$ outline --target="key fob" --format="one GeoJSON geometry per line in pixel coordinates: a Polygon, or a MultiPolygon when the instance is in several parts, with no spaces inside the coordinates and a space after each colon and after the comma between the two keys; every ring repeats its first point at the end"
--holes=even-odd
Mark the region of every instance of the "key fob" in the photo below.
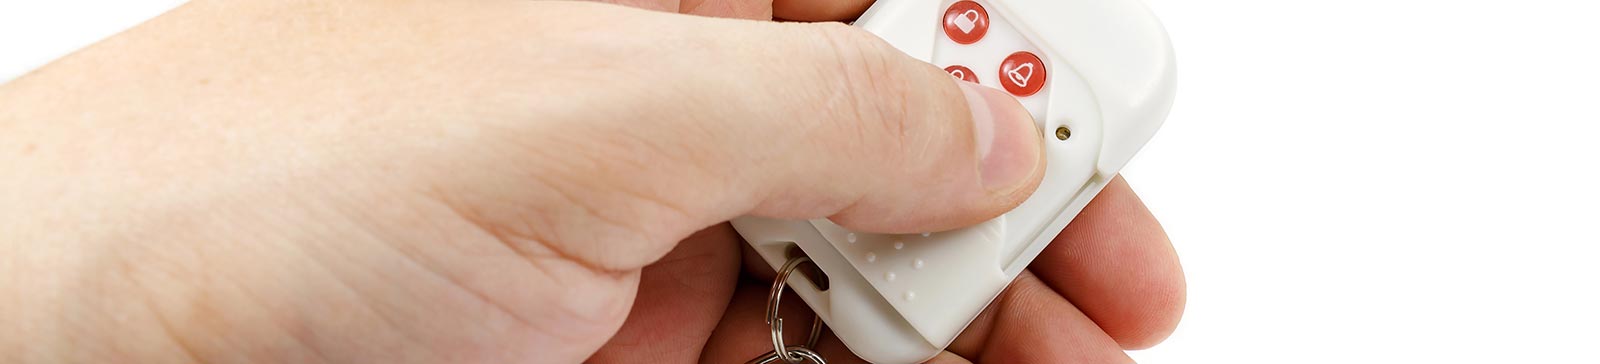
{"type": "Polygon", "coordinates": [[[879,36],[906,53],[945,69],[956,79],[1001,89],[1016,97],[1031,112],[1042,133],[1047,162],[1044,180],[1038,189],[1016,209],[979,225],[955,230],[917,234],[873,234],[847,230],[824,219],[806,221],[740,217],[731,223],[766,262],[776,268],[801,253],[810,258],[827,279],[826,290],[804,275],[793,275],[788,283],[853,353],[873,363],[912,363],[927,360],[945,348],[1038,255],[1154,134],[1167,115],[1174,93],[1174,56],[1164,28],[1139,0],[879,0],[854,24],[879,36]]]}

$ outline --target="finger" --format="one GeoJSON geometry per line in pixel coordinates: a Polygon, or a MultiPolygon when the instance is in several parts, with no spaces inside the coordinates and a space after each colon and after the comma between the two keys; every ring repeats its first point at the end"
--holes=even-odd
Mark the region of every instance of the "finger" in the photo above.
{"type": "Polygon", "coordinates": [[[773,18],[771,4],[765,1],[731,0],[682,0],[679,4],[679,12],[685,14],[755,20],[769,20],[773,18]]]}
{"type": "MultiPolygon", "coordinates": [[[[859,358],[846,347],[837,337],[830,334],[825,336],[820,342],[816,350],[823,358],[827,359],[829,364],[869,364],[864,360],[859,358]]],[[[972,364],[970,361],[954,353],[947,351],[942,351],[934,357],[923,362],[923,364],[972,364]]]]}
{"type": "MultiPolygon", "coordinates": [[[[961,363],[964,357],[976,363],[1131,363],[1120,347],[1091,320],[1030,273],[1024,273],[947,348],[949,352],[933,359],[930,363],[961,363]]],[[[832,362],[836,357],[857,360],[836,338],[828,337],[820,344],[819,351],[832,362]]]]}
{"type": "MultiPolygon", "coordinates": [[[[1029,115],[1014,99],[1000,91],[954,80],[941,70],[907,56],[873,36],[853,28],[831,25],[726,22],[731,27],[751,30],[717,32],[736,45],[778,43],[793,46],[747,59],[727,59],[714,66],[686,70],[696,81],[742,85],[698,93],[689,103],[704,113],[691,122],[711,125],[687,125],[650,136],[682,147],[713,146],[701,156],[722,159],[729,168],[710,175],[747,184],[711,183],[704,185],[733,187],[716,191],[750,198],[723,204],[728,217],[751,212],[767,216],[805,218],[830,216],[840,224],[860,229],[889,232],[914,232],[952,228],[988,219],[1014,206],[1036,186],[1042,164],[1038,132],[1029,115]],[[705,133],[704,127],[718,128],[718,134],[705,133]],[[769,87],[775,84],[784,85],[781,91],[769,87]],[[766,64],[782,68],[746,66],[766,64]]],[[[676,170],[666,178],[683,178],[676,170]]],[[[705,176],[689,176],[702,182],[705,176]]]]}
{"type": "MultiPolygon", "coordinates": [[[[676,6],[681,2],[668,0],[596,0],[599,2],[607,3],[637,8],[657,11],[676,12],[680,9],[676,6]]],[[[683,0],[683,2],[698,2],[701,0],[683,0]]]]}
{"type": "MultiPolygon", "coordinates": [[[[601,269],[631,269],[662,256],[679,239],[700,228],[744,214],[784,218],[828,218],[855,230],[896,233],[944,230],[987,220],[1016,206],[1037,186],[1043,167],[1040,136],[1027,111],[1004,92],[957,81],[938,68],[905,55],[869,33],[840,25],[756,22],[675,15],[598,4],[543,2],[576,19],[609,18],[621,26],[593,31],[546,34],[551,47],[627,49],[627,54],[546,64],[540,100],[527,100],[549,120],[577,119],[581,122],[532,122],[522,119],[487,127],[496,132],[468,134],[469,140],[431,142],[485,144],[497,154],[489,158],[449,160],[438,174],[451,198],[473,205],[491,225],[514,227],[507,235],[531,237],[556,246],[553,250],[601,269]],[[739,51],[684,52],[684,47],[739,51]]],[[[538,57],[562,57],[542,52],[538,57]]]]}
{"type": "Polygon", "coordinates": [[[1178,258],[1164,231],[1151,213],[1123,179],[1119,176],[1110,183],[1028,268],[1043,281],[1070,301],[1127,349],[1147,348],[1165,339],[1175,328],[1181,316],[1185,300],[1185,282],[1178,258]]]}
{"type": "Polygon", "coordinates": [[[925,362],[924,364],[972,364],[972,362],[954,353],[946,351],[947,352],[942,352],[933,358],[925,362]]]}
{"type": "Polygon", "coordinates": [[[874,2],[870,0],[772,0],[773,16],[782,19],[802,21],[842,21],[854,19],[862,14],[874,2]]]}
{"type": "MultiPolygon", "coordinates": [[[[741,286],[736,298],[729,308],[716,333],[708,344],[701,362],[708,363],[740,363],[772,350],[771,342],[768,337],[771,327],[764,322],[766,283],[752,282],[741,286]]],[[[836,337],[826,330],[815,351],[832,364],[864,364],[868,363],[850,352],[836,337]]],[[[813,315],[805,305],[783,305],[780,309],[787,322],[800,322],[796,318],[807,320],[813,315]]],[[[944,352],[925,363],[930,364],[971,364],[953,353],[944,352]]],[[[787,329],[789,327],[800,327],[788,324],[785,332],[785,343],[798,345],[803,342],[806,332],[787,329]]],[[[785,302],[793,302],[794,296],[788,296],[785,302]]]]}
{"type": "MultiPolygon", "coordinates": [[[[705,347],[700,362],[705,363],[742,363],[774,349],[771,337],[771,326],[764,321],[769,284],[760,282],[746,282],[739,285],[732,301],[705,347]]],[[[798,297],[789,293],[781,301],[779,317],[785,322],[784,340],[787,345],[801,345],[806,341],[813,314],[798,297]]],[[[830,363],[834,362],[833,358],[828,358],[830,363]]]]}
{"type": "Polygon", "coordinates": [[[729,0],[594,0],[600,2],[650,10],[716,17],[757,20],[772,20],[772,4],[767,1],[729,0]]]}
{"type": "Polygon", "coordinates": [[[776,270],[770,265],[755,251],[753,247],[747,244],[741,244],[741,253],[743,269],[747,277],[760,281],[771,282],[776,276],[776,270]]]}
{"type": "Polygon", "coordinates": [[[828,364],[868,364],[866,361],[858,357],[853,353],[835,336],[830,332],[819,341],[816,351],[823,357],[828,360],[828,364]]]}
{"type": "Polygon", "coordinates": [[[1004,293],[994,309],[993,321],[981,348],[973,352],[955,351],[966,358],[976,358],[975,363],[1132,363],[1115,341],[1108,336],[1091,320],[1069,302],[1058,295],[1031,274],[1023,273],[1004,293]]]}
{"type": "Polygon", "coordinates": [[[637,299],[620,331],[586,362],[595,364],[614,363],[695,363],[733,295],[739,275],[737,246],[741,240],[728,224],[719,224],[692,235],[661,260],[645,267],[642,272],[637,299]]]}
{"type": "MultiPolygon", "coordinates": [[[[1002,294],[980,312],[945,350],[949,351],[968,358],[976,358],[982,351],[993,331],[998,309],[1004,305],[1003,301],[1009,296],[1009,292],[1002,292],[1002,294]]],[[[1009,285],[1007,291],[1012,290],[1009,285]]]]}

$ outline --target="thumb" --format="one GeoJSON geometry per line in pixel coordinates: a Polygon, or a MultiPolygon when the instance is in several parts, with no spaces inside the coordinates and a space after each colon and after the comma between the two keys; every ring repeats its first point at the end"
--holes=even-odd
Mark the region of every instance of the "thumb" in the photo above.
{"type": "Polygon", "coordinates": [[[1044,170],[1040,132],[1029,112],[1005,92],[958,80],[933,65],[911,58],[870,33],[838,24],[745,24],[729,25],[757,29],[737,32],[741,37],[727,41],[751,44],[785,44],[783,48],[748,55],[748,59],[727,60],[695,76],[697,80],[740,85],[697,95],[702,110],[715,110],[709,121],[724,133],[677,135],[681,143],[716,145],[730,168],[719,172],[735,182],[718,188],[730,194],[711,207],[713,220],[748,214],[785,218],[827,218],[850,228],[878,232],[901,233],[945,230],[974,224],[1011,210],[1035,190],[1044,170]]]}
{"type": "Polygon", "coordinates": [[[452,191],[478,196],[477,203],[509,207],[510,224],[534,231],[569,255],[603,268],[624,269],[642,266],[666,253],[680,239],[701,228],[746,214],[780,218],[828,218],[851,229],[891,233],[938,231],[970,225],[998,216],[1020,204],[1039,185],[1044,169],[1040,132],[1028,112],[1002,91],[956,80],[939,68],[906,55],[869,33],[840,24],[777,23],[705,18],[649,12],[604,5],[547,3],[574,19],[605,18],[613,20],[605,31],[545,35],[579,50],[603,47],[601,56],[568,51],[574,65],[604,59],[607,72],[577,70],[546,75],[549,84],[607,85],[603,87],[569,87],[544,101],[542,116],[563,122],[525,123],[503,136],[537,149],[496,158],[497,167],[475,169],[489,174],[454,172],[443,177],[462,183],[452,191]]]}

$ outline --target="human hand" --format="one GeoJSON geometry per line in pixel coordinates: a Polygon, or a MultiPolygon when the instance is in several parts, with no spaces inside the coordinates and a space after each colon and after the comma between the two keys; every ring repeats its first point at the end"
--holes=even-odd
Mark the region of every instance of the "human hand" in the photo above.
{"type": "MultiPolygon", "coordinates": [[[[1174,252],[1159,224],[1120,176],[1109,185],[1001,297],[994,302],[935,363],[1025,363],[1042,362],[1106,363],[1130,361],[1121,350],[1153,347],[1175,328],[1184,303],[1184,280],[1174,252]]],[[[725,223],[694,234],[666,258],[645,268],[638,303],[621,332],[589,362],[598,363],[664,362],[669,363],[739,363],[771,347],[764,318],[765,293],[774,274],[725,223]],[[742,258],[725,254],[735,245],[744,251],[742,258]],[[742,260],[744,269],[734,268],[734,260],[742,260]]],[[[729,18],[834,21],[853,19],[872,4],[870,0],[612,0],[602,1],[662,11],[729,18]]],[[[820,349],[832,363],[860,362],[834,338],[826,335],[820,349]]],[[[809,313],[802,305],[789,305],[785,316],[802,323],[809,313]]],[[[788,342],[804,342],[804,329],[788,331],[788,342]]]]}
{"type": "MultiPolygon", "coordinates": [[[[682,278],[684,283],[723,282],[731,294],[733,275],[657,275],[703,246],[705,268],[737,267],[733,238],[694,238],[640,276],[640,267],[655,261],[693,230],[745,213],[795,218],[830,216],[843,225],[878,231],[919,231],[956,227],[992,217],[1019,201],[1037,182],[1036,135],[1014,104],[996,101],[992,152],[980,163],[980,145],[963,95],[998,95],[957,85],[936,69],[904,59],[869,38],[839,26],[785,25],[695,19],[571,3],[196,2],[0,89],[0,176],[0,218],[9,303],[0,323],[24,328],[0,339],[0,349],[25,361],[129,360],[432,361],[578,362],[599,347],[624,319],[639,279],[682,278]],[[862,86],[863,78],[891,81],[862,86]]],[[[682,322],[714,325],[724,305],[659,307],[714,311],[682,322]]],[[[707,340],[707,362],[718,362],[717,345],[740,340],[707,340]]]]}

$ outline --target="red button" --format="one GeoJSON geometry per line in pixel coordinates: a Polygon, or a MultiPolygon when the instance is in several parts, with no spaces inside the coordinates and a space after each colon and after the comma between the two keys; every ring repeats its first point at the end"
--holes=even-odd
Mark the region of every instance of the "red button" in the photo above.
{"type": "Polygon", "coordinates": [[[973,44],[983,38],[989,28],[989,16],[984,8],[974,1],[964,0],[952,4],[945,13],[943,19],[943,28],[946,35],[954,41],[960,44],[973,44]]]}
{"type": "Polygon", "coordinates": [[[943,69],[954,77],[961,80],[974,83],[978,83],[977,75],[968,67],[957,65],[953,65],[943,69]]]}
{"type": "Polygon", "coordinates": [[[1039,57],[1030,52],[1023,51],[1014,53],[1007,57],[1002,63],[999,70],[999,80],[1004,89],[1017,96],[1031,96],[1041,90],[1046,82],[1047,78],[1045,66],[1039,57]]]}

